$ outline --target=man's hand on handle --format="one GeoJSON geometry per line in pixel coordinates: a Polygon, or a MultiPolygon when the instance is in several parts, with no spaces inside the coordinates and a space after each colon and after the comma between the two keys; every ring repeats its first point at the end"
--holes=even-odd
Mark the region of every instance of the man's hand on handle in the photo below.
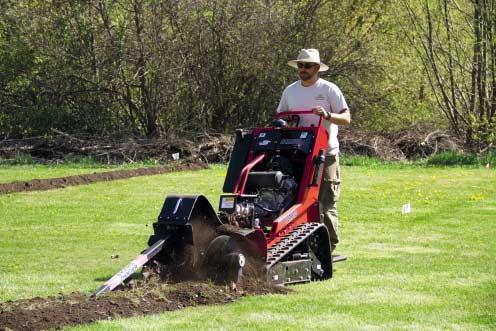
{"type": "Polygon", "coordinates": [[[324,109],[323,107],[319,106],[318,107],[312,108],[312,112],[317,115],[322,116],[324,119],[329,120],[331,119],[331,114],[324,109]]]}

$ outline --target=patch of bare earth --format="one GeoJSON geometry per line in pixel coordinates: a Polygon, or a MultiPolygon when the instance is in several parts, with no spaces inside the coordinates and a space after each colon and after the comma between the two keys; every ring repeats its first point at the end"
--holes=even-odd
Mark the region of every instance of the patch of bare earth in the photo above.
{"type": "Polygon", "coordinates": [[[109,320],[120,318],[153,314],[180,309],[190,306],[222,304],[227,304],[247,295],[260,295],[272,293],[288,293],[288,288],[276,287],[257,280],[245,280],[244,285],[236,292],[230,291],[228,287],[210,283],[190,282],[185,282],[170,284],[153,279],[153,280],[135,282],[133,288],[122,289],[95,299],[87,294],[75,293],[53,297],[37,298],[0,303],[0,330],[34,330],[59,329],[66,326],[90,323],[100,320],[109,320]]]}
{"type": "Polygon", "coordinates": [[[208,165],[202,162],[192,163],[177,163],[172,166],[166,166],[145,168],[118,170],[98,173],[94,173],[47,179],[36,179],[28,181],[22,181],[0,184],[0,194],[31,191],[46,190],[62,188],[70,186],[89,184],[102,181],[108,181],[120,179],[124,179],[139,176],[148,176],[166,173],[174,171],[191,170],[205,169],[208,165]]]}

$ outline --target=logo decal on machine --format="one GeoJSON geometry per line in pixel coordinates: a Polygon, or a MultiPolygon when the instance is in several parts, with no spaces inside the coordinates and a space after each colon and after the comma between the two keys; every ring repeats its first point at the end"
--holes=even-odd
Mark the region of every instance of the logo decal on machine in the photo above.
{"type": "Polygon", "coordinates": [[[286,216],[284,220],[288,222],[290,222],[294,220],[295,218],[296,220],[297,214],[296,210],[295,210],[290,213],[290,214],[286,216]]]}
{"type": "Polygon", "coordinates": [[[221,208],[224,209],[230,209],[234,208],[234,204],[235,200],[234,197],[223,197],[221,201],[221,208]]]}
{"type": "Polygon", "coordinates": [[[176,204],[172,214],[176,214],[183,199],[182,198],[178,198],[176,202],[176,204]]]}
{"type": "Polygon", "coordinates": [[[292,145],[300,143],[302,141],[299,139],[282,139],[281,142],[281,144],[287,144],[292,145]]]}
{"type": "Polygon", "coordinates": [[[268,140],[262,140],[264,141],[260,141],[259,144],[261,146],[265,146],[267,145],[272,141],[268,140]]]}

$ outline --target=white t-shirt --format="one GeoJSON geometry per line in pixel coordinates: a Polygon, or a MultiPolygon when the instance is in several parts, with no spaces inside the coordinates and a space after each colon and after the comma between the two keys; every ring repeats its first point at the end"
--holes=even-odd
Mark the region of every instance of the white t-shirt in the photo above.
{"type": "MultiPolygon", "coordinates": [[[[304,110],[309,110],[318,106],[322,106],[327,112],[340,113],[349,108],[340,89],[335,84],[320,78],[313,85],[306,87],[301,84],[301,81],[297,81],[286,87],[283,93],[278,107],[276,112],[304,110]]],[[[325,119],[323,123],[326,130],[331,133],[329,135],[328,149],[327,153],[334,155],[339,152],[339,143],[337,138],[338,132],[338,126],[325,119]]],[[[309,115],[300,115],[300,121],[299,126],[306,126],[317,125],[319,120],[319,115],[307,114],[309,115]]]]}

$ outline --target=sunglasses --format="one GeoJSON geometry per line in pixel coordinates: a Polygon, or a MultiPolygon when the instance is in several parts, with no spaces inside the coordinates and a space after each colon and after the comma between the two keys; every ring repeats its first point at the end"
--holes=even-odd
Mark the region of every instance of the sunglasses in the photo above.
{"type": "Polygon", "coordinates": [[[304,69],[309,69],[315,66],[316,65],[318,64],[314,63],[309,63],[307,62],[303,63],[301,62],[297,62],[297,66],[299,69],[306,68],[304,69]]]}

